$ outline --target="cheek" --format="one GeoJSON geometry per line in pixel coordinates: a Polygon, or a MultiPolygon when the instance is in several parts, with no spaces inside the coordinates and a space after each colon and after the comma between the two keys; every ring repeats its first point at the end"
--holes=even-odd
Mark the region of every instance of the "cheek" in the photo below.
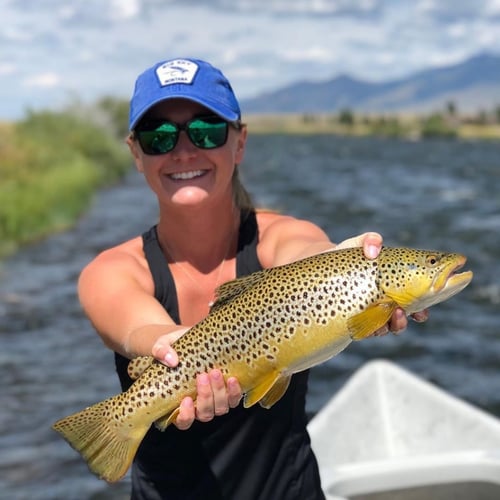
{"type": "Polygon", "coordinates": [[[218,162],[219,168],[223,165],[223,169],[227,174],[228,176],[232,176],[234,168],[239,162],[239,154],[237,150],[234,146],[229,147],[221,149],[221,155],[218,162]]]}
{"type": "Polygon", "coordinates": [[[137,170],[142,173],[144,170],[143,164],[140,152],[138,149],[139,147],[137,143],[130,139],[127,139],[127,144],[128,146],[137,170]]]}
{"type": "Polygon", "coordinates": [[[148,157],[141,154],[136,160],[136,167],[139,172],[142,173],[150,186],[157,182],[162,165],[161,161],[161,157],[154,157],[156,156],[148,157]]]}

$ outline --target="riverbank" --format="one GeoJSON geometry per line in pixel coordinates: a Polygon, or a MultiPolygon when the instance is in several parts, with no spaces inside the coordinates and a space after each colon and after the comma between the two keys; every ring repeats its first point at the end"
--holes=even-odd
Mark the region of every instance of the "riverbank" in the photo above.
{"type": "Polygon", "coordinates": [[[71,226],[88,207],[93,196],[97,189],[117,181],[130,169],[130,158],[122,139],[118,138],[115,127],[99,123],[93,119],[70,110],[61,112],[43,112],[31,113],[21,122],[0,124],[0,257],[13,253],[20,246],[71,226]]]}
{"type": "Polygon", "coordinates": [[[256,114],[246,115],[245,120],[251,133],[260,134],[278,133],[291,134],[326,134],[356,136],[380,136],[412,139],[441,138],[452,138],[462,140],[500,140],[500,123],[492,120],[453,116],[437,113],[426,116],[422,115],[357,115],[346,111],[338,114],[256,114]]]}

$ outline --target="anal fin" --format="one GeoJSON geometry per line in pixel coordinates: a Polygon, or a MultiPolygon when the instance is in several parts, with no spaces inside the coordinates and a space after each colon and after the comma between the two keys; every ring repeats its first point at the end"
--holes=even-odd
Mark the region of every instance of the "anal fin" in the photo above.
{"type": "Polygon", "coordinates": [[[283,377],[278,371],[271,371],[261,380],[259,384],[247,392],[244,397],[244,407],[248,408],[260,401],[262,406],[268,408],[282,397],[288,386],[289,382],[289,377],[283,377]]]}
{"type": "Polygon", "coordinates": [[[180,411],[180,408],[178,407],[169,414],[156,420],[154,424],[157,429],[162,432],[171,424],[175,421],[180,411]]]}
{"type": "Polygon", "coordinates": [[[288,388],[291,379],[291,375],[287,376],[283,376],[279,377],[271,388],[266,394],[259,402],[262,407],[267,409],[271,408],[274,404],[282,398],[288,388]]]}

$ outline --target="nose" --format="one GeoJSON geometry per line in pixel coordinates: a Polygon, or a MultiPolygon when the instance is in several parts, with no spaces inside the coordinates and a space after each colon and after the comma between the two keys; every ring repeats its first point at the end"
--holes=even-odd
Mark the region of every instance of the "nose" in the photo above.
{"type": "Polygon", "coordinates": [[[174,148],[171,152],[172,157],[176,159],[183,159],[195,157],[197,153],[197,149],[195,145],[191,141],[184,130],[179,131],[179,137],[177,142],[174,148]]]}

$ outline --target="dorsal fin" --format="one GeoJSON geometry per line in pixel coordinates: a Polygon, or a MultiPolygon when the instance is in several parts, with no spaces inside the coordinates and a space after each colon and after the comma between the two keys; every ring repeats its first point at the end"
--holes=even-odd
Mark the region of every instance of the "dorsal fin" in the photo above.
{"type": "Polygon", "coordinates": [[[215,292],[216,298],[212,306],[212,309],[228,302],[235,297],[240,295],[260,281],[268,270],[261,271],[258,271],[251,274],[225,283],[218,287],[215,292]]]}

